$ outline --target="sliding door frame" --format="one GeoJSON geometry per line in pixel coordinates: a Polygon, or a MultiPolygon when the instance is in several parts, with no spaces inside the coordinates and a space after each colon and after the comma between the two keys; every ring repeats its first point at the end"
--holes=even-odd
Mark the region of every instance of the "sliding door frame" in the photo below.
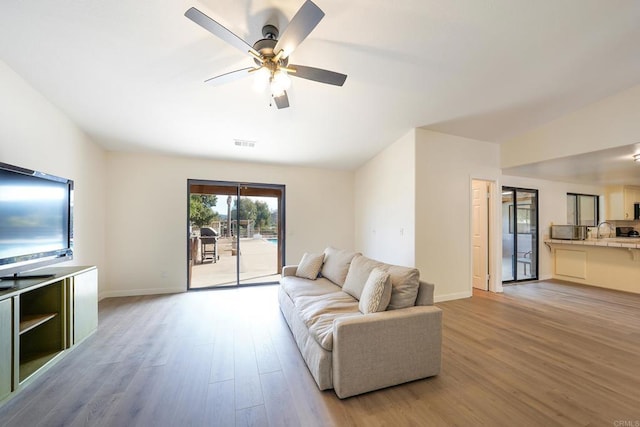
{"type": "MultiPolygon", "coordinates": [[[[236,197],[238,209],[236,209],[237,232],[236,241],[237,246],[236,259],[236,284],[231,286],[250,286],[264,284],[273,282],[249,284],[242,284],[240,278],[240,246],[241,246],[239,233],[240,215],[240,197],[278,197],[278,233],[277,274],[281,274],[282,268],[285,264],[286,244],[285,238],[286,234],[286,186],[281,184],[250,183],[246,182],[224,181],[193,179],[187,179],[187,213],[186,217],[187,243],[187,290],[214,289],[215,286],[191,289],[191,270],[189,266],[191,252],[190,237],[190,197],[193,189],[201,188],[201,192],[195,192],[195,194],[210,194],[203,190],[207,187],[213,187],[235,189],[235,193],[228,194],[236,197]],[[248,194],[242,192],[250,190],[248,194]]],[[[210,193],[212,194],[221,194],[215,191],[210,193]]]]}
{"type": "Polygon", "coordinates": [[[540,239],[539,226],[539,191],[536,189],[532,189],[508,186],[502,186],[502,191],[511,191],[513,196],[513,219],[509,218],[508,220],[513,222],[513,227],[514,231],[513,236],[513,249],[512,264],[513,280],[503,280],[503,284],[515,283],[538,280],[539,278],[539,243],[540,239]],[[519,279],[518,277],[517,264],[518,240],[517,213],[518,204],[517,195],[519,191],[522,192],[531,193],[535,194],[535,244],[532,244],[532,249],[535,253],[535,275],[534,273],[533,264],[531,267],[531,277],[519,279]]]}

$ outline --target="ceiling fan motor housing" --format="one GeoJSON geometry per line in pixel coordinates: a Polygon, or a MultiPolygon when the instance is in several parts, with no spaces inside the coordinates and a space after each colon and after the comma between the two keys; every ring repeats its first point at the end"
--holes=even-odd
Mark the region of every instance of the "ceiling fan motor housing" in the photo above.
{"type": "MultiPolygon", "coordinates": [[[[263,28],[263,34],[266,38],[258,40],[253,46],[254,49],[260,53],[263,58],[267,60],[272,58],[276,56],[274,49],[278,41],[277,39],[278,32],[277,28],[271,25],[266,25],[263,28]],[[274,31],[276,32],[267,33],[267,28],[270,27],[270,31],[274,31]],[[269,38],[271,35],[277,38],[269,38]]],[[[279,60],[279,65],[287,67],[288,62],[288,58],[279,60]]],[[[254,58],[254,62],[259,66],[263,65],[258,59],[254,58]]]]}
{"type": "Polygon", "coordinates": [[[262,30],[262,34],[265,39],[272,39],[277,40],[279,35],[279,31],[278,28],[273,25],[267,24],[263,26],[262,30]]]}

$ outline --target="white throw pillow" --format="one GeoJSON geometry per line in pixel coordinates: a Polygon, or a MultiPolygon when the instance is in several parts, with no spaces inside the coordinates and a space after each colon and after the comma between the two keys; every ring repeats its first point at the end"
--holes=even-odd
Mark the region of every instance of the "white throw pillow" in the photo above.
{"type": "Polygon", "coordinates": [[[390,275],[382,269],[376,267],[371,272],[364,286],[361,297],[359,301],[359,310],[364,314],[379,312],[384,311],[387,307],[390,301],[392,288],[390,275]]]}
{"type": "Polygon", "coordinates": [[[316,279],[322,267],[324,258],[324,254],[316,254],[304,253],[304,254],[297,268],[295,276],[299,277],[314,280],[316,279]]]}

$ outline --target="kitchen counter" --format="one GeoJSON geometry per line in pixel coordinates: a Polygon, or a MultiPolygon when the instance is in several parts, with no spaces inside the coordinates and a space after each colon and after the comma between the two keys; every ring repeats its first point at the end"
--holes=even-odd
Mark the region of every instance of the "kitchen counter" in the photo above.
{"type": "Polygon", "coordinates": [[[544,240],[545,245],[551,250],[553,262],[553,278],[589,285],[636,293],[640,293],[640,238],[625,238],[617,237],[585,240],[570,240],[548,239],[544,240]]]}
{"type": "Polygon", "coordinates": [[[640,249],[640,238],[622,237],[616,237],[614,238],[602,238],[598,239],[576,240],[547,239],[543,242],[546,244],[554,244],[577,245],[611,247],[640,249]]]}

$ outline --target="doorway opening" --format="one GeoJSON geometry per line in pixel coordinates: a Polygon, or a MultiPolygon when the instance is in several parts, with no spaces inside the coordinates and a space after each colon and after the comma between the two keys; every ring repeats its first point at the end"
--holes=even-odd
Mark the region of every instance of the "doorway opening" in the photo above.
{"type": "Polygon", "coordinates": [[[536,280],[538,275],[538,190],[509,187],[502,187],[502,194],[502,265],[503,283],[536,280]]]}
{"type": "Polygon", "coordinates": [[[188,180],[187,238],[188,266],[188,289],[198,289],[272,283],[277,283],[284,263],[285,243],[285,189],[282,185],[194,180],[188,180]]]}

